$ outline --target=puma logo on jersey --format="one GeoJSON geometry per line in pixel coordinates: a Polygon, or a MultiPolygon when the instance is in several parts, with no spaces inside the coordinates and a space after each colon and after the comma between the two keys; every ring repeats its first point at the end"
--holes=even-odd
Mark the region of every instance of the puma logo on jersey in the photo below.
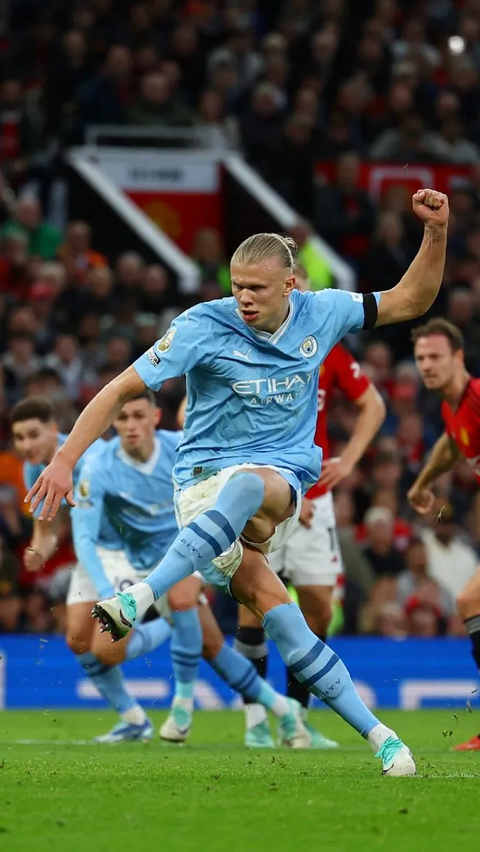
{"type": "Polygon", "coordinates": [[[243,353],[238,350],[233,350],[232,354],[236,357],[243,359],[249,362],[250,362],[250,355],[251,349],[248,349],[246,353],[243,353]]]}

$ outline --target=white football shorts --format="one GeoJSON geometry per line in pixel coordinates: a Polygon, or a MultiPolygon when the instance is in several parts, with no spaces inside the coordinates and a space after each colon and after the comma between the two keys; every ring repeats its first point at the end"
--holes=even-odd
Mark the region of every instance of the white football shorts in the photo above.
{"type": "MultiPolygon", "coordinates": [[[[145,578],[151,571],[139,571],[133,567],[124,551],[113,550],[97,545],[96,550],[101,562],[107,578],[113,587],[115,592],[127,591],[129,587],[145,578]]],[[[81,564],[77,563],[72,572],[67,599],[67,606],[80,603],[94,603],[98,601],[98,595],[94,585],[87,572],[81,564]]],[[[155,602],[154,607],[161,616],[169,619],[170,611],[167,593],[155,602]]],[[[202,591],[199,592],[198,603],[205,603],[206,599],[202,591]]],[[[195,572],[194,576],[203,581],[199,572],[195,572]]]]}
{"type": "MultiPolygon", "coordinates": [[[[301,506],[301,493],[300,486],[296,477],[291,471],[269,465],[261,465],[250,463],[231,466],[220,471],[207,479],[193,485],[182,490],[178,489],[175,493],[175,506],[177,522],[181,529],[193,521],[196,517],[214,506],[219,493],[231,476],[239,471],[264,467],[270,469],[275,470],[283,476],[296,492],[296,507],[292,516],[278,525],[274,534],[268,542],[262,545],[262,551],[268,553],[282,547],[296,527],[301,506]]],[[[240,539],[237,539],[229,549],[213,560],[209,567],[201,572],[206,582],[228,591],[231,579],[241,562],[243,554],[243,547],[240,539]]]]}
{"type": "MultiPolygon", "coordinates": [[[[113,550],[97,545],[96,550],[101,562],[106,576],[116,592],[127,590],[130,586],[144,578],[148,572],[140,572],[132,566],[124,551],[118,550],[113,550]]],[[[81,564],[77,563],[72,573],[66,604],[98,602],[98,595],[94,585],[87,572],[81,564]]]]}
{"type": "Polygon", "coordinates": [[[298,523],[280,549],[269,555],[269,562],[275,573],[281,574],[295,586],[313,585],[336,586],[338,577],[343,572],[342,559],[337,536],[332,494],[329,492],[312,500],[313,512],[311,527],[308,528],[298,523]]]}

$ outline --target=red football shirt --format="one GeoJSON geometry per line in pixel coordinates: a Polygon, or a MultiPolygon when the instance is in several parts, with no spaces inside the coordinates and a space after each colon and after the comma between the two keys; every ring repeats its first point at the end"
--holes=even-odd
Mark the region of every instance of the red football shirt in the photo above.
{"type": "MultiPolygon", "coordinates": [[[[354,402],[360,398],[370,385],[370,381],[358,364],[342,344],[337,344],[332,349],[320,368],[318,391],[317,423],[314,442],[323,449],[323,460],[329,459],[327,424],[327,415],[328,405],[333,391],[336,387],[343,392],[348,399],[354,402]]],[[[326,488],[317,483],[309,491],[306,496],[311,500],[327,492],[326,488]]]]}
{"type": "Polygon", "coordinates": [[[480,484],[480,379],[470,378],[457,410],[453,410],[447,402],[443,400],[441,412],[447,434],[454,440],[461,453],[473,470],[480,484]]]}

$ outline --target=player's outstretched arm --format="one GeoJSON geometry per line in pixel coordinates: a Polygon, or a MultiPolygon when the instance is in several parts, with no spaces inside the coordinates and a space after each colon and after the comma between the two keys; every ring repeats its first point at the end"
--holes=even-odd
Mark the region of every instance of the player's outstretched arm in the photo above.
{"type": "Polygon", "coordinates": [[[455,443],[446,432],[438,440],[433,448],[428,461],[421,471],[407,495],[412,507],[420,514],[427,514],[434,506],[435,496],[430,487],[441,475],[451,470],[461,455],[455,443]]]}
{"type": "Polygon", "coordinates": [[[56,524],[48,524],[35,518],[33,524],[33,535],[29,546],[25,549],[23,557],[24,564],[28,572],[34,572],[39,571],[42,567],[54,554],[58,544],[58,528],[56,524]]]}
{"type": "Polygon", "coordinates": [[[386,409],[384,401],[375,387],[372,385],[354,402],[359,411],[352,434],[341,456],[327,460],[323,466],[320,484],[333,489],[339,482],[350,474],[364,454],[385,419],[386,409]]]}
{"type": "Polygon", "coordinates": [[[431,307],[439,291],[443,277],[445,262],[449,212],[448,199],[445,194],[429,189],[423,189],[414,194],[412,200],[413,209],[424,224],[424,235],[419,251],[405,274],[395,287],[381,293],[378,309],[377,325],[381,325],[408,320],[421,316],[431,307]]]}
{"type": "Polygon", "coordinates": [[[74,506],[72,476],[72,472],[76,464],[87,448],[107,430],[126,402],[145,390],[145,384],[134,367],[130,367],[103,388],[86,407],[77,420],[73,429],[65,442],[31,488],[25,498],[25,502],[31,502],[30,510],[33,514],[43,499],[43,504],[39,517],[40,521],[46,520],[51,521],[55,516],[64,496],[70,506],[74,506]]]}

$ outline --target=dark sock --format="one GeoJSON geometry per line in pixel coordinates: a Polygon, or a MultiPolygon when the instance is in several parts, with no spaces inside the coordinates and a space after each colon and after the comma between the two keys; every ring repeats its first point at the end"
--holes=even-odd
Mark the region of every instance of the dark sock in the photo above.
{"type": "MultiPolygon", "coordinates": [[[[287,692],[287,696],[296,700],[306,709],[308,709],[311,695],[310,691],[291,673],[288,667],[286,667],[287,692]]],[[[322,642],[326,642],[326,636],[319,636],[322,642]]]]}
{"type": "Polygon", "coordinates": [[[472,654],[477,667],[480,673],[480,614],[464,620],[466,629],[472,644],[472,654]]]}
{"type": "Polygon", "coordinates": [[[465,625],[472,645],[472,654],[479,672],[480,672],[480,614],[464,620],[465,625]]]}
{"type": "MultiPolygon", "coordinates": [[[[266,643],[263,628],[242,627],[238,627],[234,645],[235,649],[251,661],[260,677],[266,678],[268,659],[268,647],[266,643]]],[[[244,697],[244,703],[257,703],[244,697]]]]}

